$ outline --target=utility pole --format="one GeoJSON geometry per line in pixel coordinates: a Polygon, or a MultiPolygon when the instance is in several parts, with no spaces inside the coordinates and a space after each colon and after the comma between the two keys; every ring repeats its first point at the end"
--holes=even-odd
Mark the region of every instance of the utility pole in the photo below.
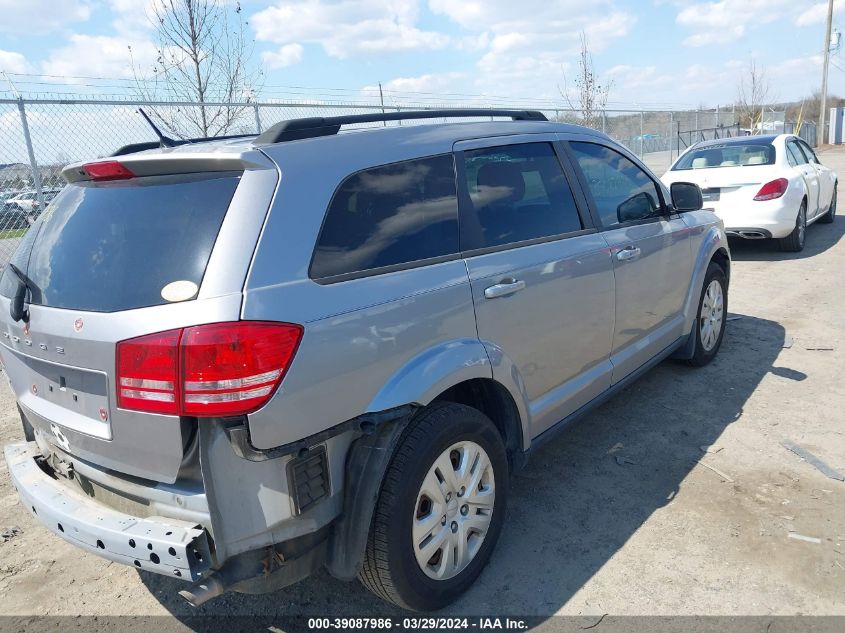
{"type": "Polygon", "coordinates": [[[825,135],[825,125],[828,75],[830,52],[830,46],[832,23],[834,0],[829,0],[828,5],[824,51],[824,56],[822,80],[820,109],[819,122],[819,138],[817,142],[821,145],[826,142],[825,135]]]}

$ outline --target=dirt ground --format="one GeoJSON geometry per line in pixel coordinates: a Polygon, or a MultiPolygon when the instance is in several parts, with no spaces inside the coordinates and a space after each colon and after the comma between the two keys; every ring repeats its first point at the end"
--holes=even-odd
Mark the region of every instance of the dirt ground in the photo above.
{"type": "MultiPolygon", "coordinates": [[[[506,525],[494,556],[476,586],[443,614],[700,615],[845,615],[845,483],[828,478],[780,445],[783,440],[795,441],[841,472],[845,472],[845,382],[841,379],[845,361],[845,217],[839,216],[834,224],[809,227],[805,252],[785,255],[767,243],[733,243],[734,266],[730,296],[731,319],[719,358],[701,371],[667,361],[542,450],[514,480],[506,525]]],[[[275,594],[263,596],[228,595],[193,611],[176,594],[182,582],[113,564],[76,549],[48,533],[17,501],[4,462],[0,459],[0,527],[19,526],[23,532],[0,546],[0,615],[161,614],[357,615],[400,614],[372,597],[358,583],[343,584],[324,573],[275,594]]],[[[12,397],[4,380],[0,392],[0,444],[17,439],[21,433],[12,397]]],[[[845,149],[823,151],[821,159],[845,175],[845,149]]]]}

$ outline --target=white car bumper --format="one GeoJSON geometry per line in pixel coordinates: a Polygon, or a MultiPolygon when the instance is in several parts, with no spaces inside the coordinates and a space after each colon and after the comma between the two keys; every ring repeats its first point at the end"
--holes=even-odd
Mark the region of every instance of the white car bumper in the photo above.
{"type": "MultiPolygon", "coordinates": [[[[723,221],[727,234],[749,239],[782,238],[787,236],[795,229],[798,210],[800,203],[795,203],[788,195],[781,198],[768,201],[753,201],[736,204],[719,204],[713,205],[713,210],[723,221]]],[[[705,208],[712,206],[705,202],[705,208]]]]}

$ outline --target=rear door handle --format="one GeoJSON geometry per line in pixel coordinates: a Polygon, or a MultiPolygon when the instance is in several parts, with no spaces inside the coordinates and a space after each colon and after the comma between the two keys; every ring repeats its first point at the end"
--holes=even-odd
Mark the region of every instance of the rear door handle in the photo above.
{"type": "Polygon", "coordinates": [[[484,291],[484,298],[491,299],[508,296],[517,292],[525,288],[526,286],[525,282],[521,280],[511,280],[507,279],[499,283],[486,288],[484,291]]]}
{"type": "Polygon", "coordinates": [[[628,261],[633,260],[639,257],[641,253],[641,248],[633,246],[629,246],[621,250],[616,253],[616,258],[621,261],[628,261]]]}

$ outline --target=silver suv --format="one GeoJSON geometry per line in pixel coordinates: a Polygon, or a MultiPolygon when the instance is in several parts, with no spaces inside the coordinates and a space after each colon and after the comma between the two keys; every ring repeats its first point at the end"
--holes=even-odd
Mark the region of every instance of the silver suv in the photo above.
{"type": "Polygon", "coordinates": [[[701,190],[689,183],[673,183],[671,192],[626,149],[595,130],[546,121],[538,112],[498,111],[507,120],[386,126],[337,132],[345,125],[387,120],[478,116],[469,110],[286,120],[256,137],[130,146],[109,159],[69,166],[63,172],[68,184],[28,232],[0,280],[0,352],[19,406],[26,441],[5,447],[10,474],[24,505],[55,535],[103,558],[192,582],[180,593],[195,605],[228,591],[275,591],[325,567],[337,578],[359,580],[383,599],[409,609],[432,610],[450,603],[475,581],[495,546],[505,515],[509,477],[538,446],[669,355],[702,366],[716,355],[724,334],[730,259],[722,222],[701,207],[701,190]]]}

